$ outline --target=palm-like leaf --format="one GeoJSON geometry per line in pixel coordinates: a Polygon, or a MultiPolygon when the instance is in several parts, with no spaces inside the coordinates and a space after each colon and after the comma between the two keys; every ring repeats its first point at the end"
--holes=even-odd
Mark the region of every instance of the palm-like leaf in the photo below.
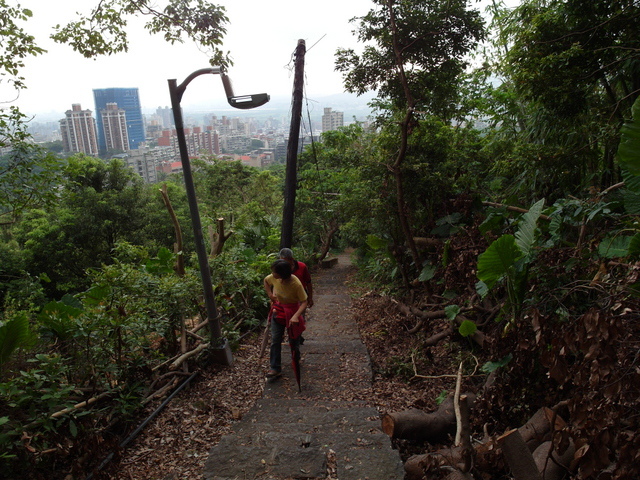
{"type": "Polygon", "coordinates": [[[529,211],[523,215],[520,221],[518,229],[515,235],[515,242],[524,256],[528,256],[535,241],[535,231],[537,227],[537,222],[541,214],[544,204],[544,198],[532,205],[529,211]]]}
{"type": "Polygon", "coordinates": [[[10,320],[0,327],[0,365],[4,364],[15,350],[20,347],[25,346],[29,343],[31,336],[29,326],[29,321],[25,314],[10,320]]]}

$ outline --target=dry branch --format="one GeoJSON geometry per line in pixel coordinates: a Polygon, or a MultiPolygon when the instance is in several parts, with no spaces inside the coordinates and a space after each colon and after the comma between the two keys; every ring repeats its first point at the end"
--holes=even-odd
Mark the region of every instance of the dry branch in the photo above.
{"type": "Polygon", "coordinates": [[[461,417],[459,434],[462,451],[463,464],[461,467],[461,471],[466,474],[471,470],[473,466],[474,450],[471,443],[470,411],[468,395],[461,395],[459,401],[460,418],[461,417]]]}
{"type": "MultiPolygon", "coordinates": [[[[498,208],[506,208],[507,210],[519,213],[528,213],[529,210],[518,207],[501,204],[493,202],[483,201],[482,204],[486,206],[490,206],[498,208]]],[[[539,218],[545,220],[550,221],[551,217],[541,214],[539,218]]]]}
{"type": "Polygon", "coordinates": [[[140,404],[145,405],[154,399],[162,396],[177,385],[179,382],[179,377],[176,377],[171,381],[157,391],[151,394],[144,399],[140,404]]]}
{"type": "Polygon", "coordinates": [[[181,366],[183,362],[192,357],[198,354],[202,351],[207,348],[207,344],[200,344],[194,349],[180,356],[170,365],[169,370],[175,370],[181,366]]]}
{"type": "Polygon", "coordinates": [[[76,404],[71,407],[69,407],[54,413],[49,418],[55,419],[79,409],[85,408],[98,401],[106,397],[111,395],[114,391],[108,391],[82,402],[76,404]]]}

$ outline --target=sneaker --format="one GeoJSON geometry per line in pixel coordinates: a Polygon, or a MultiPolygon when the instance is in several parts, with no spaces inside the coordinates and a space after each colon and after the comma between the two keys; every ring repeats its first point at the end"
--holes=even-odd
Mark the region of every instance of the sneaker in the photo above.
{"type": "Polygon", "coordinates": [[[273,378],[277,377],[281,375],[281,372],[279,372],[274,370],[270,370],[266,373],[266,377],[269,378],[273,378]]]}

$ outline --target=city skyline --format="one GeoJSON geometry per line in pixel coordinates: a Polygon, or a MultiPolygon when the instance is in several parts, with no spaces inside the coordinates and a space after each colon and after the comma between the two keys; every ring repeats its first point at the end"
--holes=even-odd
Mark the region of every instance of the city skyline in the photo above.
{"type": "MultiPolygon", "coordinates": [[[[209,66],[208,55],[192,43],[170,45],[159,35],[149,34],[144,28],[142,19],[130,19],[130,51],[93,60],[84,58],[66,45],[55,44],[49,37],[55,24],[63,25],[77,17],[76,11],[86,15],[97,2],[82,0],[55,2],[48,0],[22,0],[23,7],[33,10],[33,17],[24,23],[25,30],[36,38],[38,45],[48,51],[42,56],[25,58],[25,66],[20,72],[26,79],[27,88],[18,94],[0,82],[0,100],[6,105],[16,105],[29,116],[38,115],[38,121],[48,121],[54,116],[61,117],[71,104],[92,105],[92,88],[139,88],[142,110],[147,111],[170,105],[167,79],[182,80],[195,70],[209,66]]],[[[222,46],[223,51],[229,51],[235,64],[228,69],[236,94],[268,93],[273,100],[257,110],[269,110],[277,98],[290,99],[293,81],[293,53],[300,38],[306,40],[307,52],[305,58],[305,94],[312,100],[344,92],[341,73],[335,71],[335,53],[337,48],[353,48],[357,51],[363,47],[352,33],[358,24],[348,22],[351,18],[364,16],[375,6],[371,0],[326,0],[320,5],[288,0],[231,2],[224,0],[213,2],[226,7],[229,22],[222,46]]],[[[193,82],[185,94],[182,104],[185,110],[198,109],[204,102],[222,112],[224,92],[219,78],[205,76],[193,82]]],[[[470,6],[483,12],[490,0],[471,1],[470,6]]],[[[520,0],[506,0],[506,5],[515,6],[520,0]]],[[[337,108],[342,106],[325,104],[337,108]]]]}
{"type": "MultiPolygon", "coordinates": [[[[0,88],[0,98],[20,107],[27,114],[42,117],[63,114],[71,103],[90,105],[92,89],[111,88],[139,88],[141,105],[146,110],[169,105],[168,79],[175,78],[180,82],[195,70],[209,66],[209,56],[192,43],[170,45],[159,35],[151,35],[144,28],[141,19],[131,21],[129,51],[93,60],[84,58],[67,46],[56,44],[48,38],[53,26],[73,20],[76,12],[88,14],[93,2],[70,0],[60,4],[46,0],[24,0],[24,7],[33,10],[33,17],[24,23],[25,28],[48,53],[26,60],[21,73],[26,79],[27,88],[18,96],[0,88]]],[[[348,47],[357,43],[351,32],[350,18],[366,14],[373,4],[368,0],[354,0],[348,3],[328,0],[321,7],[289,0],[229,2],[224,0],[216,3],[226,6],[229,22],[222,49],[229,52],[235,64],[227,70],[236,94],[267,93],[273,98],[290,96],[293,82],[292,54],[300,38],[306,40],[307,52],[305,60],[306,92],[310,98],[343,92],[341,75],[334,71],[334,52],[339,47],[348,47]]],[[[196,108],[206,102],[212,105],[226,101],[220,76],[205,76],[193,82],[185,94],[182,104],[185,109],[196,108]]]]}

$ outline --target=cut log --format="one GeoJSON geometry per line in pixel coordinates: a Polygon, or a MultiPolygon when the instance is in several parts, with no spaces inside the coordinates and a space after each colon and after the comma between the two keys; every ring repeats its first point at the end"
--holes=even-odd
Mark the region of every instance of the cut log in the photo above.
{"type": "MultiPolygon", "coordinates": [[[[427,413],[418,409],[411,409],[399,412],[384,415],[382,419],[382,428],[384,432],[392,438],[399,438],[417,441],[426,441],[432,443],[437,443],[445,439],[447,435],[455,433],[456,425],[456,420],[454,410],[453,396],[448,396],[435,412],[427,413]]],[[[476,396],[472,393],[467,393],[469,405],[474,403],[476,396]]]]}
{"type": "MultiPolygon", "coordinates": [[[[544,407],[536,412],[528,421],[527,423],[518,429],[522,438],[531,452],[532,452],[543,442],[550,439],[550,435],[552,432],[551,423],[554,417],[554,412],[550,408],[544,407]]],[[[563,429],[566,425],[562,417],[555,415],[555,424],[553,431],[563,429]]]]}
{"type": "Polygon", "coordinates": [[[527,445],[521,435],[518,429],[514,429],[497,438],[497,443],[501,446],[503,454],[508,465],[515,480],[542,480],[542,477],[538,469],[531,453],[527,445]]]}
{"type": "Polygon", "coordinates": [[[539,446],[533,453],[533,458],[539,471],[543,473],[544,480],[561,480],[567,476],[570,472],[570,464],[573,459],[575,452],[575,447],[573,443],[570,443],[568,448],[561,454],[554,449],[552,441],[546,441],[539,446]]]}
{"type": "MultiPolygon", "coordinates": [[[[434,452],[411,456],[405,463],[406,480],[423,480],[425,471],[438,469],[443,466],[456,467],[463,470],[467,454],[461,446],[441,449],[434,452]]],[[[540,409],[529,419],[527,423],[517,430],[526,445],[529,455],[542,443],[544,438],[551,438],[551,421],[555,422],[555,431],[565,427],[565,421],[557,415],[554,421],[554,411],[546,407],[540,409]]],[[[497,442],[488,437],[485,442],[475,446],[474,453],[476,468],[480,465],[495,465],[497,458],[497,442]]],[[[534,455],[540,455],[540,451],[534,455]]]]}

